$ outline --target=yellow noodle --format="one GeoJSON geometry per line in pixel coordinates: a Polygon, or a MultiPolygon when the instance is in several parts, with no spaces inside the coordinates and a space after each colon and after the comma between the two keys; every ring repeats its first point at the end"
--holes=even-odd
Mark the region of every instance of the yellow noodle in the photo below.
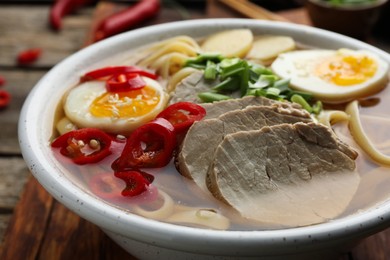
{"type": "Polygon", "coordinates": [[[163,203],[161,207],[155,210],[146,210],[138,206],[134,206],[134,212],[142,216],[153,219],[160,220],[164,219],[171,215],[173,213],[174,207],[174,203],[171,197],[167,194],[161,190],[159,190],[159,196],[163,201],[163,203]]]}
{"type": "Polygon", "coordinates": [[[199,226],[208,227],[213,229],[224,230],[228,229],[230,227],[230,223],[229,219],[222,215],[216,212],[212,209],[196,208],[188,209],[179,211],[168,217],[165,221],[175,223],[190,224],[199,226]]]}
{"type": "Polygon", "coordinates": [[[328,126],[329,127],[334,124],[338,122],[344,121],[348,121],[349,119],[349,115],[342,111],[334,110],[324,110],[326,111],[322,111],[318,118],[319,123],[321,123],[328,126]]]}
{"type": "Polygon", "coordinates": [[[181,53],[173,52],[175,53],[170,53],[162,56],[149,66],[152,68],[159,72],[159,73],[163,78],[167,78],[171,75],[176,73],[176,72],[182,68],[186,61],[189,57],[181,53]]]}
{"type": "Polygon", "coordinates": [[[346,113],[350,115],[349,126],[352,136],[362,149],[364,151],[370,156],[370,158],[379,164],[387,166],[390,166],[390,157],[384,154],[377,150],[369,138],[364,131],[360,118],[359,113],[358,102],[355,100],[348,104],[346,108],[346,113]]]}
{"type": "Polygon", "coordinates": [[[188,36],[184,36],[178,36],[170,38],[152,45],[149,49],[153,51],[171,43],[176,42],[181,42],[193,47],[194,48],[199,51],[200,51],[200,47],[198,43],[192,38],[188,36]]]}
{"type": "Polygon", "coordinates": [[[168,92],[171,92],[177,87],[175,86],[185,78],[191,74],[197,71],[199,71],[195,69],[190,67],[187,67],[180,70],[172,76],[170,77],[167,88],[168,92]]]}
{"type": "Polygon", "coordinates": [[[60,135],[62,135],[73,130],[76,130],[77,128],[77,126],[70,121],[67,117],[64,117],[58,121],[56,125],[56,128],[60,135]]]}
{"type": "Polygon", "coordinates": [[[144,66],[151,66],[153,62],[154,62],[160,57],[169,53],[175,52],[182,53],[190,57],[196,56],[198,52],[198,50],[192,46],[189,45],[181,42],[173,42],[163,46],[152,54],[143,60],[139,62],[139,65],[144,66]]]}

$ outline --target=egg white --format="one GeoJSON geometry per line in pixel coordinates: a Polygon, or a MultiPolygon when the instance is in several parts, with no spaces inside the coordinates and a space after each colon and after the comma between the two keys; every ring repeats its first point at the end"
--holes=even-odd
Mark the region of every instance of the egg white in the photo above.
{"type": "Polygon", "coordinates": [[[316,98],[328,103],[341,103],[374,94],[378,92],[385,87],[388,80],[389,68],[389,64],[384,61],[374,54],[363,50],[356,51],[344,49],[337,50],[303,50],[293,51],[279,55],[277,59],[272,63],[271,67],[275,74],[282,78],[286,78],[290,79],[290,85],[294,89],[311,93],[316,98]],[[314,71],[318,64],[330,57],[335,56],[338,52],[345,53],[349,55],[358,55],[363,54],[368,56],[377,62],[377,71],[372,77],[361,83],[348,86],[340,86],[331,83],[315,75],[314,71]]]}
{"type": "Polygon", "coordinates": [[[153,88],[159,93],[160,99],[158,103],[150,112],[144,115],[135,117],[95,117],[89,110],[95,99],[107,92],[104,81],[89,81],[81,84],[70,91],[64,102],[64,110],[67,117],[80,128],[90,127],[97,128],[109,133],[127,135],[133,131],[138,127],[154,119],[165,107],[169,97],[160,84],[156,81],[146,77],[143,77],[143,79],[149,87],[153,88]]]}

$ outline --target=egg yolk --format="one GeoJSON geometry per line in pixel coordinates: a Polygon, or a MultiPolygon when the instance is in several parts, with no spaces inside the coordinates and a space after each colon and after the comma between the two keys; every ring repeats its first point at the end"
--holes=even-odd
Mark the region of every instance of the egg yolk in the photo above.
{"type": "Polygon", "coordinates": [[[139,117],[149,113],[156,107],[160,100],[160,94],[156,89],[146,86],[141,89],[124,92],[112,93],[109,92],[105,93],[94,100],[89,109],[92,115],[98,117],[125,118],[139,117]]]}
{"type": "Polygon", "coordinates": [[[336,85],[341,86],[349,86],[359,84],[364,82],[373,76],[374,76],[377,70],[377,65],[376,61],[369,57],[364,55],[358,55],[354,56],[350,55],[337,55],[325,61],[320,63],[316,70],[316,75],[325,80],[336,85]]]}

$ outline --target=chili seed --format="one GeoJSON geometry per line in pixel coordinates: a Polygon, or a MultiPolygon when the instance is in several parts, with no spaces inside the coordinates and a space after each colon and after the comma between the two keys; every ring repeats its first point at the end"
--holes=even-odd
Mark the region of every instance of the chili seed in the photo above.
{"type": "Polygon", "coordinates": [[[100,146],[99,140],[98,142],[96,139],[91,139],[89,143],[89,146],[94,149],[98,149],[100,146]]]}
{"type": "Polygon", "coordinates": [[[80,147],[84,147],[85,145],[85,144],[82,140],[78,140],[77,143],[78,146],[80,147]]]}

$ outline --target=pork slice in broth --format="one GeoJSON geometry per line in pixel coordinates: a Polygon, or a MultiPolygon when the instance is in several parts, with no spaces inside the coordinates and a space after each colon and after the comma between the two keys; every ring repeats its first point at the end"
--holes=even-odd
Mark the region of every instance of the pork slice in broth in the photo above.
{"type": "Polygon", "coordinates": [[[182,175],[194,180],[197,185],[205,192],[209,193],[207,188],[206,181],[207,172],[212,161],[215,150],[223,139],[225,135],[239,131],[252,130],[256,130],[260,129],[264,126],[274,125],[282,123],[311,122],[310,114],[304,110],[291,107],[289,104],[278,103],[271,106],[251,106],[244,109],[231,111],[224,114],[217,118],[202,120],[193,124],[187,133],[182,143],[181,148],[176,157],[176,166],[178,170],[182,175]]]}
{"type": "MultiPolygon", "coordinates": [[[[277,101],[270,99],[262,97],[246,96],[246,97],[235,99],[227,100],[211,103],[199,104],[204,107],[206,111],[206,115],[204,119],[215,118],[227,112],[234,110],[243,109],[249,106],[268,106],[277,103],[282,103],[277,101]]],[[[291,103],[285,103],[286,105],[291,103]]],[[[300,107],[295,107],[298,108],[300,107]]]]}
{"type": "Polygon", "coordinates": [[[202,92],[206,92],[210,91],[212,86],[216,85],[219,81],[215,80],[211,81],[204,79],[203,72],[199,71],[191,74],[185,78],[176,86],[174,91],[170,95],[170,99],[169,103],[171,104],[179,102],[186,101],[196,103],[202,103],[201,99],[198,97],[198,93],[202,92]]]}
{"type": "Polygon", "coordinates": [[[244,131],[228,134],[215,150],[213,161],[208,173],[209,180],[208,187],[214,196],[235,208],[243,217],[262,222],[292,227],[309,225],[323,222],[336,217],[344,211],[352,199],[359,185],[360,178],[355,169],[355,161],[357,153],[338,139],[331,129],[323,125],[314,123],[298,123],[294,124],[282,124],[263,128],[259,130],[244,131]]]}

